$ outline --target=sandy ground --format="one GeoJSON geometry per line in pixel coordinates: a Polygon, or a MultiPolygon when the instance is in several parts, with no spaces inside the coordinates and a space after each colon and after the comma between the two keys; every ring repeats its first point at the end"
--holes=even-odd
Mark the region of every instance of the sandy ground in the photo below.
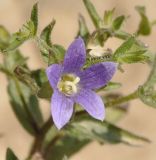
{"type": "MultiPolygon", "coordinates": [[[[156,160],[156,124],[155,126],[156,119],[156,110],[146,106],[138,100],[136,100],[131,103],[131,107],[129,113],[118,125],[136,133],[147,137],[153,141],[151,144],[147,144],[139,148],[126,146],[122,144],[114,145],[108,145],[100,146],[97,142],[92,143],[71,158],[71,160],[95,160],[99,159],[116,160],[156,160]]],[[[91,30],[93,27],[81,0],[40,0],[39,6],[40,10],[39,17],[40,15],[40,23],[39,28],[40,30],[54,18],[56,19],[57,23],[51,38],[54,42],[62,44],[67,47],[73,39],[76,33],[78,25],[77,23],[78,13],[82,13],[87,19],[91,30]]],[[[9,104],[6,88],[7,83],[4,75],[0,73],[0,131],[3,135],[0,139],[0,160],[4,160],[6,148],[11,147],[17,154],[20,159],[24,159],[27,154],[32,139],[20,126],[13,113],[9,104]]],[[[134,10],[134,6],[139,5],[147,5],[147,13],[151,20],[156,18],[155,10],[156,2],[155,0],[108,0],[110,1],[102,0],[92,0],[99,11],[100,14],[103,15],[104,10],[116,7],[116,14],[126,14],[127,16],[131,16],[125,26],[126,29],[132,33],[135,31],[139,21],[139,17],[134,10]]],[[[0,0],[0,24],[3,24],[12,33],[18,30],[21,25],[27,20],[30,14],[31,8],[35,1],[36,0],[0,0]]],[[[139,85],[144,82],[149,71],[148,67],[138,64],[137,65],[125,66],[126,73],[124,74],[120,73],[115,76],[114,80],[123,82],[124,84],[121,90],[126,94],[132,92],[139,85]]],[[[38,51],[34,43],[28,42],[21,47],[21,50],[26,54],[24,55],[30,56],[29,64],[33,69],[45,66],[44,65],[38,51]]],[[[156,51],[155,39],[156,31],[154,28],[152,35],[147,38],[142,38],[144,42],[149,44],[151,50],[156,51]]],[[[121,42],[112,39],[106,46],[115,49],[121,42]]],[[[45,115],[49,114],[49,105],[46,101],[41,101],[42,107],[44,111],[45,115]]],[[[2,57],[0,54],[0,62],[2,61],[2,57]]]]}

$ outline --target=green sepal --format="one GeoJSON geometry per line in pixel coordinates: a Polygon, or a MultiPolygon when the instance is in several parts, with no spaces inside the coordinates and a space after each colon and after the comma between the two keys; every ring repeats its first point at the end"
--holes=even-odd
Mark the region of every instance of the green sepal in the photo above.
{"type": "Polygon", "coordinates": [[[9,148],[8,147],[6,154],[6,160],[19,160],[12,150],[9,148]]]}

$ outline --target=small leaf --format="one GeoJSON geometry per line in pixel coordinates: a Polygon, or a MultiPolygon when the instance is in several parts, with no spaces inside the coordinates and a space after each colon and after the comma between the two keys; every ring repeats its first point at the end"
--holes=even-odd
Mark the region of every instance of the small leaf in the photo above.
{"type": "Polygon", "coordinates": [[[128,33],[120,30],[118,30],[114,32],[114,37],[124,40],[126,40],[131,37],[131,34],[128,33]]]}
{"type": "Polygon", "coordinates": [[[114,54],[114,58],[119,56],[119,55],[123,54],[128,51],[129,51],[129,50],[133,45],[135,42],[135,38],[133,37],[131,37],[123,43],[119,48],[117,48],[114,54]]]}
{"type": "Polygon", "coordinates": [[[102,20],[98,14],[94,6],[90,1],[91,0],[83,0],[85,6],[94,24],[96,28],[100,28],[102,21],[102,20]]]}
{"type": "Polygon", "coordinates": [[[113,10],[106,10],[104,14],[104,23],[105,25],[109,25],[112,24],[114,14],[115,8],[111,9],[113,10]]]}
{"type": "Polygon", "coordinates": [[[33,32],[35,37],[35,34],[36,36],[38,25],[38,3],[36,3],[33,7],[31,14],[31,21],[33,22],[34,28],[34,32],[33,32]]]}
{"type": "Polygon", "coordinates": [[[63,46],[55,44],[53,46],[50,39],[50,35],[53,28],[55,24],[55,20],[53,20],[42,32],[39,39],[38,38],[38,42],[40,50],[41,53],[45,62],[49,64],[48,65],[55,63],[62,63],[62,62],[64,58],[65,50],[63,46]]]}
{"type": "Polygon", "coordinates": [[[102,123],[97,121],[90,120],[86,120],[84,121],[72,123],[68,129],[67,133],[72,134],[70,133],[74,133],[72,135],[80,138],[83,139],[97,140],[98,141],[101,143],[109,142],[110,143],[123,143],[136,146],[141,145],[145,143],[149,142],[149,140],[143,137],[136,135],[125,130],[115,126],[107,122],[106,121],[102,123]]]}
{"type": "Polygon", "coordinates": [[[63,63],[66,50],[65,50],[63,46],[56,44],[55,43],[52,47],[51,52],[49,59],[49,63],[48,64],[50,65],[57,62],[58,63],[63,63]],[[53,57],[55,57],[55,61],[54,58],[53,57]]]}
{"type": "Polygon", "coordinates": [[[40,50],[42,56],[44,61],[47,63],[49,62],[49,57],[51,53],[52,42],[51,41],[51,33],[53,29],[56,22],[55,21],[54,19],[49,25],[44,28],[42,32],[41,31],[40,39],[38,39],[38,42],[40,50]]]}
{"type": "Polygon", "coordinates": [[[121,27],[125,19],[125,16],[120,16],[116,18],[115,19],[113,22],[112,26],[114,30],[119,30],[121,27]]]}
{"type": "Polygon", "coordinates": [[[84,39],[85,43],[87,44],[90,34],[87,26],[84,18],[82,15],[79,15],[79,29],[77,37],[80,36],[84,39]]]}
{"type": "Polygon", "coordinates": [[[45,27],[41,33],[40,38],[41,36],[41,40],[42,38],[47,44],[47,45],[51,46],[52,45],[51,40],[51,33],[53,29],[56,22],[54,19],[49,25],[45,27]]]}
{"type": "Polygon", "coordinates": [[[18,160],[18,159],[11,149],[9,148],[8,147],[6,154],[6,160],[18,160]]]}
{"type": "Polygon", "coordinates": [[[120,63],[129,63],[146,62],[148,59],[149,61],[149,56],[150,55],[146,54],[147,48],[138,42],[134,37],[131,37],[127,40],[118,48],[117,49],[114,54],[113,57],[114,60],[120,63]]]}
{"type": "Polygon", "coordinates": [[[137,33],[141,35],[147,36],[148,35],[151,33],[151,25],[146,15],[146,12],[145,7],[141,6],[137,6],[136,9],[140,15],[141,17],[141,19],[137,33]]]}
{"type": "Polygon", "coordinates": [[[37,14],[38,8],[37,10],[37,5],[36,3],[33,7],[30,20],[25,24],[24,24],[20,30],[12,35],[9,41],[8,47],[4,49],[4,52],[6,52],[14,50],[17,48],[27,40],[32,38],[36,35],[37,31],[38,17],[37,19],[38,14],[37,16],[38,12],[37,14]]]}
{"type": "Polygon", "coordinates": [[[0,25],[0,50],[2,50],[7,47],[7,44],[9,40],[10,36],[8,32],[5,28],[5,27],[0,25]]]}

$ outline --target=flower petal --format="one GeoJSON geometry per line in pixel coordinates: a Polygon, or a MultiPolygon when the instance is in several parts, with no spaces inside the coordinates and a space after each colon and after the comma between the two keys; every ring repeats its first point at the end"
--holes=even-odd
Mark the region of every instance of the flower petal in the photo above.
{"type": "Polygon", "coordinates": [[[83,87],[89,89],[97,89],[105,85],[110,81],[114,74],[116,70],[116,63],[110,62],[104,62],[102,63],[96,64],[85,70],[86,71],[81,72],[79,76],[80,76],[80,82],[83,87]]]}
{"type": "Polygon", "coordinates": [[[86,53],[85,46],[84,42],[82,38],[79,38],[75,40],[69,47],[65,56],[64,63],[64,72],[72,72],[72,73],[77,71],[81,69],[80,68],[84,65],[86,57],[86,53]]]}
{"type": "Polygon", "coordinates": [[[79,94],[75,97],[75,102],[79,104],[93,117],[100,120],[104,120],[105,114],[105,110],[103,102],[100,96],[95,93],[94,92],[90,90],[82,89],[79,94]]]}
{"type": "Polygon", "coordinates": [[[71,99],[66,97],[62,94],[56,90],[55,89],[53,96],[52,95],[51,106],[51,112],[53,119],[54,123],[58,129],[60,129],[68,122],[69,122],[70,119],[72,115],[73,111],[73,103],[74,103],[71,99]]]}
{"type": "Polygon", "coordinates": [[[62,66],[57,64],[54,64],[50,66],[46,69],[46,73],[49,81],[52,87],[55,88],[57,87],[57,84],[62,72],[62,66]]]}

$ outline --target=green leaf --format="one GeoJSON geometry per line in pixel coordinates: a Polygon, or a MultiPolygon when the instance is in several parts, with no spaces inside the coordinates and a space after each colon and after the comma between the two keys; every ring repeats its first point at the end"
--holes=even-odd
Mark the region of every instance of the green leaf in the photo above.
{"type": "Polygon", "coordinates": [[[52,51],[51,49],[52,52],[49,58],[49,65],[50,65],[57,62],[58,63],[63,63],[66,50],[65,50],[63,46],[56,44],[55,43],[52,47],[52,51]],[[54,57],[56,58],[53,58],[54,57]]]}
{"type": "Polygon", "coordinates": [[[11,149],[9,148],[8,147],[6,154],[6,160],[18,160],[18,159],[11,149]]]}
{"type": "Polygon", "coordinates": [[[52,146],[51,147],[49,151],[49,154],[48,154],[46,159],[49,160],[62,160],[65,155],[69,157],[71,157],[71,156],[79,151],[91,141],[87,140],[79,140],[78,138],[69,136],[66,136],[57,141],[57,143],[56,143],[52,146]]]}
{"type": "Polygon", "coordinates": [[[47,63],[49,63],[49,58],[51,54],[51,49],[52,45],[51,38],[51,33],[53,29],[56,22],[54,19],[50,24],[45,27],[41,33],[40,38],[38,41],[39,46],[40,50],[42,56],[44,61],[47,63]]]}
{"type": "Polygon", "coordinates": [[[145,102],[145,104],[150,106],[156,108],[156,92],[155,88],[156,80],[156,55],[153,62],[153,65],[150,73],[147,80],[144,85],[139,87],[138,91],[139,95],[139,97],[144,104],[145,102]]]}
{"type": "Polygon", "coordinates": [[[52,45],[50,37],[50,35],[55,24],[55,20],[53,20],[42,32],[39,39],[38,38],[38,42],[40,50],[40,51],[43,57],[43,60],[50,65],[54,63],[62,63],[62,62],[64,58],[65,50],[63,46],[55,44],[52,45]]]}
{"type": "Polygon", "coordinates": [[[25,24],[24,24],[20,30],[12,35],[9,41],[8,47],[4,49],[4,52],[6,52],[14,50],[17,48],[27,40],[32,38],[36,35],[37,29],[38,20],[37,16],[38,12],[37,5],[36,3],[33,7],[30,20],[25,24]]]}
{"type": "MultiPolygon", "coordinates": [[[[11,73],[11,77],[7,73],[7,77],[9,82],[8,88],[8,92],[10,97],[10,102],[16,116],[22,125],[29,133],[34,134],[37,132],[38,128],[43,124],[43,120],[39,106],[37,98],[33,95],[31,89],[23,83],[18,81],[14,74],[14,69],[17,67],[15,66],[21,64],[21,60],[22,62],[24,58],[19,52],[16,52],[16,54],[6,54],[5,59],[5,67],[8,72],[11,73]]],[[[26,67],[27,70],[29,68],[27,68],[24,60],[23,67],[26,67]]]]}
{"type": "Polygon", "coordinates": [[[126,40],[131,37],[131,34],[128,33],[120,30],[118,30],[114,32],[114,37],[124,40],[126,40]]]}
{"type": "Polygon", "coordinates": [[[38,131],[38,127],[39,127],[42,125],[43,121],[40,110],[39,109],[38,102],[35,96],[33,95],[31,95],[30,90],[24,85],[23,84],[13,80],[10,80],[9,83],[8,87],[8,91],[10,98],[10,102],[13,110],[15,114],[19,121],[22,125],[29,133],[33,135],[38,131]]]}
{"type": "Polygon", "coordinates": [[[51,33],[53,29],[56,22],[54,19],[49,25],[45,27],[41,33],[40,38],[44,40],[47,44],[47,45],[52,46],[51,39],[51,33]]]}
{"type": "Polygon", "coordinates": [[[135,7],[139,14],[140,14],[141,18],[141,19],[137,33],[140,35],[142,35],[146,36],[150,34],[151,32],[151,25],[146,15],[146,11],[144,6],[139,6],[135,7]]]}
{"type": "Polygon", "coordinates": [[[114,54],[113,57],[114,60],[120,63],[130,63],[145,62],[149,59],[149,55],[147,53],[146,55],[147,48],[138,42],[135,38],[136,37],[131,37],[127,40],[118,48],[117,49],[114,54]]]}
{"type": "Polygon", "coordinates": [[[36,36],[38,25],[38,3],[36,3],[33,7],[31,14],[31,18],[30,18],[33,23],[34,27],[34,32],[33,32],[35,37],[35,34],[36,36]]]}
{"type": "Polygon", "coordinates": [[[79,15],[79,29],[77,37],[80,36],[84,39],[85,43],[87,44],[90,34],[87,26],[84,18],[82,15],[79,15]]]}
{"type": "Polygon", "coordinates": [[[104,24],[107,25],[111,25],[112,23],[115,9],[114,7],[112,10],[106,10],[104,14],[104,24]]]}
{"type": "Polygon", "coordinates": [[[131,37],[123,43],[119,48],[117,48],[114,54],[114,58],[115,58],[121,55],[122,54],[123,54],[128,51],[130,50],[128,49],[132,49],[131,48],[135,43],[136,42],[134,37],[131,37]]]}
{"type": "Polygon", "coordinates": [[[101,143],[109,142],[110,143],[123,143],[136,146],[141,145],[147,142],[149,142],[149,140],[143,137],[137,135],[125,130],[115,126],[107,122],[106,121],[102,123],[102,122],[90,120],[86,120],[84,121],[72,123],[68,129],[67,133],[71,134],[72,132],[73,137],[78,137],[81,139],[86,139],[95,140],[101,143]]]}
{"type": "Polygon", "coordinates": [[[119,30],[121,27],[125,19],[125,16],[120,16],[116,18],[115,19],[113,22],[112,26],[114,30],[119,30]]]}
{"type": "Polygon", "coordinates": [[[8,32],[5,28],[5,27],[0,25],[0,50],[2,50],[7,47],[7,42],[8,44],[9,38],[10,36],[8,32]]]}
{"type": "Polygon", "coordinates": [[[100,28],[101,24],[102,24],[102,20],[98,14],[94,6],[90,1],[91,0],[83,0],[85,6],[93,22],[93,24],[94,24],[96,28],[100,28]]]}

